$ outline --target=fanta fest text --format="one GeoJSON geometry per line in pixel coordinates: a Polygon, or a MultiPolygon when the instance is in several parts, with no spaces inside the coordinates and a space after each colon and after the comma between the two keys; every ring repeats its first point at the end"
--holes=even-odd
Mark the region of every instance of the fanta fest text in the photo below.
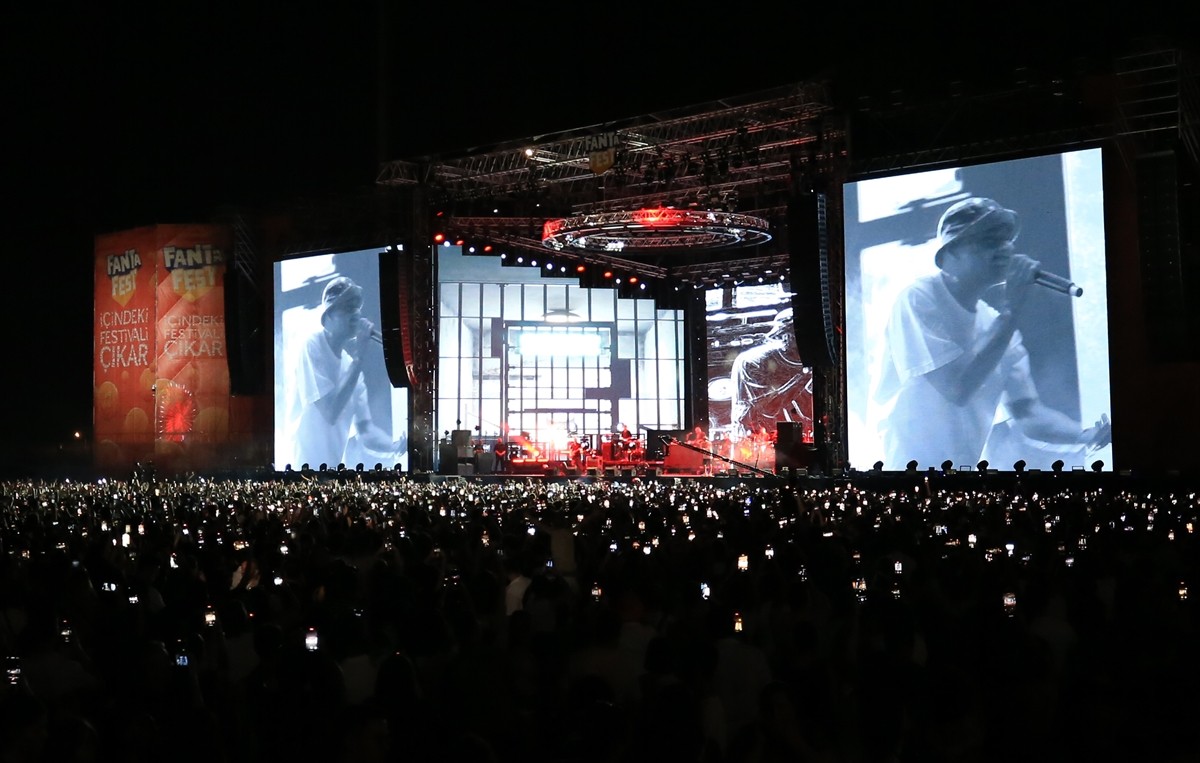
{"type": "Polygon", "coordinates": [[[150,312],[147,308],[107,311],[100,313],[97,318],[100,329],[97,334],[99,363],[103,369],[135,367],[145,367],[149,365],[149,330],[150,312]]]}
{"type": "Polygon", "coordinates": [[[165,268],[170,272],[172,288],[176,293],[183,294],[216,286],[217,267],[224,263],[223,255],[220,249],[207,244],[201,244],[191,248],[164,247],[163,251],[165,268]]]}
{"type": "Polygon", "coordinates": [[[223,315],[181,315],[166,317],[165,326],[160,323],[160,330],[164,336],[163,353],[172,358],[219,358],[225,356],[225,335],[223,315]]]}
{"type": "Polygon", "coordinates": [[[131,249],[119,254],[107,255],[107,274],[111,281],[113,298],[119,299],[133,293],[136,287],[136,272],[142,265],[140,258],[136,250],[131,249]]]}

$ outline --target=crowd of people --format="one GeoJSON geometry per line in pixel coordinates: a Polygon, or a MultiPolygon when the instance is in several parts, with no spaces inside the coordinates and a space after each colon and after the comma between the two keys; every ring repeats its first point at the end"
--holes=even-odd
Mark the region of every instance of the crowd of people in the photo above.
{"type": "Polygon", "coordinates": [[[1198,695],[1197,538],[1200,495],[1179,487],[1084,486],[1065,475],[1049,489],[1018,480],[1001,488],[972,487],[923,475],[889,487],[848,479],[810,484],[772,480],[428,480],[343,473],[322,479],[228,480],[138,478],[124,481],[0,483],[0,650],[7,670],[0,694],[0,761],[642,761],[790,761],[1195,760],[1198,695]]]}

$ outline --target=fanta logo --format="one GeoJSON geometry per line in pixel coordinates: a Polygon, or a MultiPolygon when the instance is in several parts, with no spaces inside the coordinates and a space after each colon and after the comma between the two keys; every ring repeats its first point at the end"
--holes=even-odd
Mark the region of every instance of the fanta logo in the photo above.
{"type": "Polygon", "coordinates": [[[178,248],[170,246],[163,248],[165,266],[169,271],[181,268],[190,269],[196,269],[208,266],[220,264],[224,262],[221,250],[205,244],[190,248],[178,248]]]}
{"type": "Polygon", "coordinates": [[[224,262],[221,250],[210,245],[205,244],[189,248],[163,247],[163,259],[165,267],[171,276],[172,289],[182,297],[193,302],[206,293],[217,284],[218,269],[224,262]]]}
{"type": "Polygon", "coordinates": [[[109,277],[127,274],[141,267],[142,263],[136,250],[131,249],[119,254],[108,255],[107,260],[107,273],[109,277]]]}
{"type": "Polygon", "coordinates": [[[140,258],[136,250],[131,249],[119,254],[107,255],[107,273],[111,281],[113,299],[123,306],[127,305],[136,288],[136,277],[137,271],[142,265],[140,258]]]}

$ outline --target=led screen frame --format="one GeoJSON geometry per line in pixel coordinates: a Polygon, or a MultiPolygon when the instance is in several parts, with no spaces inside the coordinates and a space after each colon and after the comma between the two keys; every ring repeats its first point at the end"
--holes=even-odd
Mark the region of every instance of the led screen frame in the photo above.
{"type": "Polygon", "coordinates": [[[352,469],[362,462],[365,468],[408,469],[408,430],[409,414],[408,389],[391,386],[380,341],[372,341],[362,352],[361,387],[370,424],[378,429],[374,438],[367,438],[356,423],[347,429],[344,449],[318,446],[297,435],[301,410],[305,407],[299,381],[305,364],[301,361],[307,337],[322,330],[322,296],[327,285],[336,277],[348,277],[362,289],[362,315],[382,335],[380,295],[379,249],[315,255],[274,262],[274,462],[278,470],[290,465],[296,470],[306,463],[315,470],[322,462],[332,469],[341,463],[352,469]],[[380,441],[390,441],[390,448],[380,447],[380,441]]]}
{"type": "Polygon", "coordinates": [[[987,459],[991,468],[1008,470],[1020,459],[1031,469],[1048,469],[1058,460],[1069,468],[1102,462],[1102,469],[1114,469],[1112,445],[1094,449],[1035,442],[1014,429],[1007,407],[1001,404],[982,452],[953,452],[945,432],[931,420],[922,432],[909,427],[908,445],[886,451],[883,434],[891,419],[881,388],[886,353],[885,329],[897,296],[910,282],[939,273],[934,256],[939,247],[937,232],[940,217],[951,205],[969,197],[987,197],[1016,212],[1021,225],[1014,249],[1041,262],[1041,270],[1064,276],[1084,290],[1078,299],[1037,287],[1017,325],[1029,356],[1029,374],[1043,404],[1086,428],[1111,415],[1102,154],[1097,148],[992,163],[904,174],[849,183],[844,187],[846,273],[847,441],[849,460],[854,465],[870,465],[883,460],[885,469],[903,469],[913,459],[922,470],[945,462],[973,465],[987,459]]]}

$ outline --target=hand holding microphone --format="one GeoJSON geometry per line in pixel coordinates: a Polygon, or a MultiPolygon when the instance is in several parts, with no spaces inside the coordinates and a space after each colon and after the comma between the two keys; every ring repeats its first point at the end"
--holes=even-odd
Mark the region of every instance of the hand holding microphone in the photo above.
{"type": "Polygon", "coordinates": [[[359,327],[356,339],[362,340],[368,337],[382,346],[383,339],[382,333],[371,321],[364,317],[360,319],[359,327]]]}
{"type": "Polygon", "coordinates": [[[1050,272],[1039,269],[1035,272],[1034,283],[1038,285],[1059,293],[1065,294],[1074,297],[1082,297],[1082,288],[1077,285],[1066,278],[1050,272]]]}

